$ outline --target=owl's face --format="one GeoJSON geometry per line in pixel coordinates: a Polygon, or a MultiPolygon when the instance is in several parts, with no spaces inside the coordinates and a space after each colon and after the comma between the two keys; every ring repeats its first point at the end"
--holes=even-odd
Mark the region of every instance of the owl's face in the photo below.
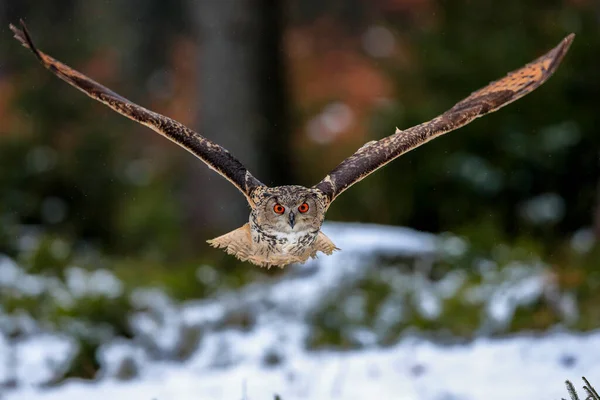
{"type": "Polygon", "coordinates": [[[319,198],[319,194],[314,189],[310,189],[299,186],[283,186],[268,189],[261,195],[260,200],[253,211],[254,223],[266,231],[277,232],[285,234],[300,233],[312,231],[318,231],[323,221],[325,212],[323,201],[319,198]]]}

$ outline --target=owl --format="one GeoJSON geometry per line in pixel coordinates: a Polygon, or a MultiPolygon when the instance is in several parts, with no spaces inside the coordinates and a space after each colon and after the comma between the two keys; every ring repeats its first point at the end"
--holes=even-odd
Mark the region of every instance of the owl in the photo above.
{"type": "Polygon", "coordinates": [[[37,49],[24,24],[21,20],[21,29],[10,25],[16,39],[33,53],[46,68],[63,80],[122,115],[146,126],[189,151],[230,182],[245,196],[251,209],[248,223],[233,231],[208,241],[210,245],[220,248],[239,259],[264,267],[278,266],[282,267],[291,263],[302,263],[321,252],[328,255],[340,249],[320,230],[327,210],[335,199],[354,184],[403,154],[439,136],[459,128],[520,98],[542,85],[556,70],[572,43],[574,35],[570,34],[554,48],[534,61],[473,93],[436,118],[416,126],[403,130],[398,129],[391,135],[377,141],[368,142],[336,167],[318,183],[310,188],[296,185],[269,187],[262,183],[249,172],[240,161],[222,147],[176,121],[140,106],[132,102],[37,49]]]}

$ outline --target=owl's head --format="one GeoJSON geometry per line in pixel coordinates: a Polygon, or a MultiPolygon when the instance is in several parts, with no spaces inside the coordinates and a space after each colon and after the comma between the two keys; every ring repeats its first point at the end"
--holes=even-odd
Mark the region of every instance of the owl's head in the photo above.
{"type": "Polygon", "coordinates": [[[256,199],[256,206],[252,213],[253,222],[265,230],[287,233],[314,231],[319,229],[324,219],[325,211],[325,203],[324,196],[320,191],[299,186],[279,186],[281,187],[265,188],[256,199]]]}

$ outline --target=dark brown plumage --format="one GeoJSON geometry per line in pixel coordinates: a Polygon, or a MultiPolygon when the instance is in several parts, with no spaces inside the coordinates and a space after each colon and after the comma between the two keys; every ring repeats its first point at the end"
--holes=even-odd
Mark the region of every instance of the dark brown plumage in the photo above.
{"type": "Polygon", "coordinates": [[[251,201],[250,194],[254,188],[264,185],[250,174],[242,164],[225,149],[200,135],[178,122],[140,106],[121,96],[77,71],[58,61],[37,49],[32,40],[24,22],[21,20],[22,30],[11,24],[10,28],[13,32],[16,39],[25,47],[31,50],[46,68],[65,81],[95,99],[103,103],[115,111],[150,128],[183,147],[198,157],[211,168],[226,178],[240,190],[251,201]]]}
{"type": "Polygon", "coordinates": [[[242,164],[226,150],[176,121],[135,104],[77,71],[38,50],[32,41],[22,20],[22,29],[9,25],[16,39],[32,51],[45,67],[63,80],[123,115],[152,129],[188,150],[237,187],[246,197],[252,209],[248,223],[229,233],[209,241],[211,245],[221,248],[242,260],[268,267],[272,265],[283,266],[292,262],[303,262],[321,252],[329,254],[338,249],[320,230],[326,211],[335,198],[352,185],[401,155],[443,134],[459,128],[524,96],[544,83],[554,72],[562,60],[574,38],[573,34],[569,35],[556,47],[533,62],[519,69],[475,92],[433,120],[394,134],[378,141],[369,142],[335,168],[319,183],[312,188],[296,186],[267,187],[251,175],[242,164]]]}
{"type": "Polygon", "coordinates": [[[352,185],[401,155],[441,135],[462,127],[477,118],[493,112],[533,91],[545,82],[555,71],[568,50],[574,38],[574,34],[570,34],[556,47],[536,60],[477,91],[455,105],[449,110],[432,120],[403,131],[397,129],[395,134],[364,146],[332,170],[316,187],[326,194],[331,202],[340,194],[352,185]]]}

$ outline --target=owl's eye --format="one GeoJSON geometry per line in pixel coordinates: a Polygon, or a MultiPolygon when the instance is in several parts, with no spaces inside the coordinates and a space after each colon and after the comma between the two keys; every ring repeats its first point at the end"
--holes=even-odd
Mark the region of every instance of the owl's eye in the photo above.
{"type": "Polygon", "coordinates": [[[305,202],[298,207],[298,211],[301,213],[306,213],[309,209],[309,205],[305,202]]]}
{"type": "Polygon", "coordinates": [[[274,212],[278,214],[283,214],[285,211],[285,207],[279,204],[275,204],[273,208],[274,212]]]}

